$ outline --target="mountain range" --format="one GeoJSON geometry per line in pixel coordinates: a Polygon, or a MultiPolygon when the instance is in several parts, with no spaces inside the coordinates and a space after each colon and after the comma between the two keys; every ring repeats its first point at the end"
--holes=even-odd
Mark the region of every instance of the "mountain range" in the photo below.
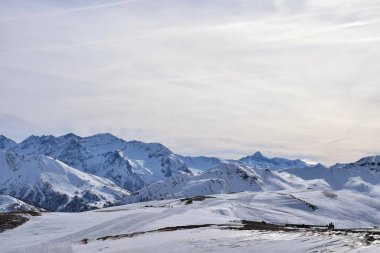
{"type": "Polygon", "coordinates": [[[0,194],[14,197],[50,211],[83,211],[118,204],[154,200],[246,191],[272,191],[312,189],[343,190],[357,191],[371,195],[380,195],[380,157],[376,156],[363,158],[356,162],[327,167],[320,164],[315,165],[309,164],[299,159],[293,160],[282,158],[269,158],[258,152],[237,160],[232,160],[202,156],[196,157],[177,155],[160,143],[146,143],[138,141],[126,141],[107,133],[83,137],[71,133],[61,136],[31,136],[19,143],[0,135],[0,194]]]}

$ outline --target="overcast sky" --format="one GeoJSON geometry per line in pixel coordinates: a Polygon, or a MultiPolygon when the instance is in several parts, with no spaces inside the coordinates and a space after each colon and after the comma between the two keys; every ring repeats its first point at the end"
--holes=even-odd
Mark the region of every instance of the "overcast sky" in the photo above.
{"type": "Polygon", "coordinates": [[[259,150],[269,156],[281,156],[331,164],[337,162],[350,162],[367,155],[380,154],[380,0],[370,0],[134,0],[126,1],[114,0],[0,0],[0,133],[18,141],[32,134],[50,134],[59,135],[70,132],[85,136],[100,132],[110,132],[122,138],[162,143],[177,153],[192,155],[210,155],[234,159],[259,150]]]}

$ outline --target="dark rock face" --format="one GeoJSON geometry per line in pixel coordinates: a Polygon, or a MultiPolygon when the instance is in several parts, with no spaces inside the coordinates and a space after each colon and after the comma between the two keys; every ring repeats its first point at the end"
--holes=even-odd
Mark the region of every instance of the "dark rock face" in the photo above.
{"type": "Polygon", "coordinates": [[[137,175],[132,171],[132,167],[129,162],[120,155],[116,150],[112,152],[107,152],[104,156],[106,160],[105,164],[109,165],[104,174],[104,177],[113,181],[117,185],[123,188],[131,191],[135,191],[140,189],[147,184],[137,175]]]}

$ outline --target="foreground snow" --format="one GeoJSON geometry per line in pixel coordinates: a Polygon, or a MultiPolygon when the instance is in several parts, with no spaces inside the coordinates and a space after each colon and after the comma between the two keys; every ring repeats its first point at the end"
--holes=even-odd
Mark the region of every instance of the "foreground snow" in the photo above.
{"type": "Polygon", "coordinates": [[[132,237],[126,237],[118,239],[97,240],[97,238],[139,232],[150,231],[166,227],[208,224],[230,224],[243,219],[269,222],[280,224],[285,222],[298,223],[327,224],[333,221],[337,228],[350,227],[367,227],[380,225],[380,200],[365,195],[347,191],[327,192],[311,190],[296,192],[285,191],[275,192],[250,192],[216,195],[201,201],[188,202],[179,200],[168,200],[140,203],[80,213],[46,213],[39,217],[34,217],[27,223],[15,229],[6,231],[0,235],[0,252],[26,252],[30,253],[57,252],[157,252],[189,252],[276,252],[318,252],[324,250],[345,252],[350,251],[377,252],[380,248],[378,244],[365,245],[359,235],[313,234],[305,232],[282,232],[226,230],[217,227],[199,228],[184,230],[146,233],[132,237]],[[85,238],[89,241],[83,244],[85,238]]]}
{"type": "Polygon", "coordinates": [[[378,252],[379,248],[363,246],[357,239],[344,236],[328,235],[316,235],[305,233],[286,233],[274,232],[252,231],[237,231],[203,228],[203,229],[180,231],[169,233],[156,233],[122,240],[108,241],[97,241],[88,245],[78,244],[74,245],[73,249],[77,252],[89,253],[98,252],[118,253],[131,252],[136,253],[159,252],[171,253],[184,252],[209,252],[228,253],[232,252],[241,253],[264,252],[277,252],[288,253],[299,252],[357,252],[378,252]]]}

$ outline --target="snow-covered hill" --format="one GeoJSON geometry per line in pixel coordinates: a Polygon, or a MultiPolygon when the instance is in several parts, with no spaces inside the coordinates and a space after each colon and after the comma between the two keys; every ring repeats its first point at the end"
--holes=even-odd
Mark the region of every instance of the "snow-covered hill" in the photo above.
{"type": "Polygon", "coordinates": [[[0,150],[0,194],[4,194],[9,195],[36,205],[50,211],[82,211],[102,207],[116,203],[129,194],[129,192],[123,189],[118,187],[111,181],[79,171],[67,165],[62,162],[46,156],[40,155],[25,155],[13,153],[12,151],[6,151],[0,150]]]}
{"type": "Polygon", "coordinates": [[[8,195],[0,195],[0,213],[3,212],[25,211],[39,211],[40,209],[35,207],[20,200],[15,198],[8,195]]]}
{"type": "Polygon", "coordinates": [[[178,174],[187,173],[191,173],[183,162],[167,148],[160,144],[156,143],[146,143],[135,141],[127,142],[110,134],[99,134],[92,136],[83,138],[73,134],[68,134],[60,137],[48,136],[31,136],[16,146],[12,150],[18,153],[27,154],[43,154],[57,159],[81,171],[106,178],[114,182],[121,187],[132,191],[140,189],[147,185],[157,181],[163,178],[178,174]]]}

